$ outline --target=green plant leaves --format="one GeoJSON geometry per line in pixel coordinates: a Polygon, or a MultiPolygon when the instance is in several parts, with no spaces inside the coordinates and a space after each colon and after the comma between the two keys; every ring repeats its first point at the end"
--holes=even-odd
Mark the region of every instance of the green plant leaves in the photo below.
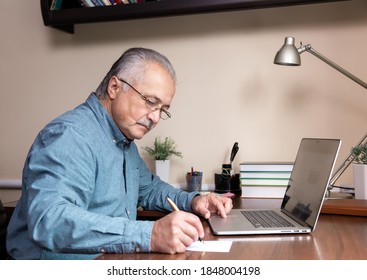
{"type": "Polygon", "coordinates": [[[166,160],[172,156],[182,157],[182,153],[178,151],[174,141],[169,137],[165,137],[164,141],[162,141],[160,137],[156,137],[155,139],[152,147],[143,147],[143,149],[148,155],[152,157],[156,160],[166,160]]]}
{"type": "Polygon", "coordinates": [[[367,143],[365,143],[365,144],[353,147],[351,150],[352,154],[354,157],[354,162],[360,164],[367,164],[367,143]]]}

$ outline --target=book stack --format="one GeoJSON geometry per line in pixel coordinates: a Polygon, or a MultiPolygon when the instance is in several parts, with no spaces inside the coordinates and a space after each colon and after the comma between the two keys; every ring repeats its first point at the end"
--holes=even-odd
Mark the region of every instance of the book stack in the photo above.
{"type": "Polygon", "coordinates": [[[242,197],[251,198],[283,198],[287,187],[289,183],[289,181],[293,167],[293,162],[244,162],[240,164],[240,178],[242,193],[242,197]]]}
{"type": "Polygon", "coordinates": [[[91,7],[108,6],[122,4],[132,4],[145,2],[142,0],[79,0],[79,1],[83,6],[87,7],[91,7]]]}
{"type": "Polygon", "coordinates": [[[150,0],[77,0],[73,1],[59,0],[52,0],[50,8],[50,10],[59,10],[64,8],[77,7],[96,7],[109,6],[123,4],[132,4],[141,3],[150,0]]]}

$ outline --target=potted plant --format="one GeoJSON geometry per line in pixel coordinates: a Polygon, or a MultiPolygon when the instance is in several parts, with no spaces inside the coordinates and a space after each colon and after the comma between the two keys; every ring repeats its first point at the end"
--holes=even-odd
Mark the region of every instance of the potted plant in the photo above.
{"type": "Polygon", "coordinates": [[[367,143],[363,143],[361,144],[356,146],[351,149],[351,151],[353,158],[353,170],[354,180],[355,198],[358,199],[367,199],[367,143]]]}
{"type": "Polygon", "coordinates": [[[165,137],[163,141],[160,137],[156,137],[154,141],[153,146],[149,147],[143,147],[144,152],[155,160],[156,175],[160,177],[164,181],[169,182],[170,164],[169,158],[172,156],[182,157],[182,153],[178,151],[175,142],[169,137],[165,137]]]}

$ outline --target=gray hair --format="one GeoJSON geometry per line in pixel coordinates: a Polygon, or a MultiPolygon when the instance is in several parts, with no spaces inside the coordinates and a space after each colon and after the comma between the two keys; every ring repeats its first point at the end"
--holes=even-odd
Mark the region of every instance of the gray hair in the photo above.
{"type": "Polygon", "coordinates": [[[126,80],[130,83],[141,81],[144,77],[145,67],[147,63],[152,62],[156,63],[163,67],[171,77],[175,84],[176,81],[176,76],[175,71],[169,60],[163,55],[154,50],[143,48],[130,48],[122,54],[120,58],[114,63],[109,71],[101,82],[96,90],[96,94],[98,98],[104,99],[107,93],[107,89],[109,81],[114,75],[122,79],[126,80]]]}

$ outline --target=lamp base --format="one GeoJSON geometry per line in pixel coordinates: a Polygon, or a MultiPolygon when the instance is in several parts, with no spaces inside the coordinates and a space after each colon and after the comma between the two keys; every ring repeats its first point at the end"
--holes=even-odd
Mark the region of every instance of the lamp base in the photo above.
{"type": "Polygon", "coordinates": [[[325,194],[325,199],[353,199],[354,197],[354,195],[349,193],[345,193],[335,192],[327,191],[326,196],[325,194]]]}

